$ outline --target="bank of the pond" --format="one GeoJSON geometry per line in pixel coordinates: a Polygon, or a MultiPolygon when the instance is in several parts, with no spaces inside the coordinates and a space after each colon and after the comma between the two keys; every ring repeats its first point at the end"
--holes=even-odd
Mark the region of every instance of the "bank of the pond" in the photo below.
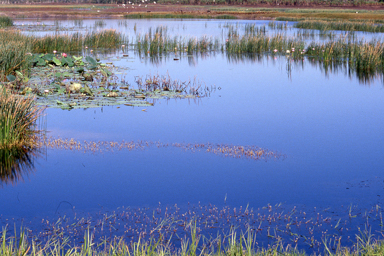
{"type": "Polygon", "coordinates": [[[158,230],[160,237],[147,240],[141,239],[130,243],[120,237],[112,237],[100,243],[95,243],[92,234],[90,230],[86,231],[81,245],[72,245],[69,237],[63,237],[58,230],[51,236],[46,243],[41,243],[27,238],[25,231],[21,229],[20,235],[16,237],[7,235],[7,229],[3,227],[1,240],[0,255],[23,255],[27,256],[32,255],[50,256],[59,255],[73,256],[82,255],[99,255],[112,256],[116,255],[141,256],[145,255],[160,256],[168,255],[171,256],[221,256],[236,255],[259,256],[281,255],[288,256],[305,256],[316,255],[339,256],[378,255],[384,255],[384,241],[373,239],[368,232],[363,232],[356,237],[356,243],[351,247],[343,247],[340,242],[325,239],[323,242],[324,247],[323,252],[318,253],[308,253],[303,250],[299,250],[295,245],[286,245],[283,241],[279,241],[273,245],[265,248],[258,244],[256,232],[250,229],[240,233],[232,231],[225,235],[207,239],[203,236],[199,235],[196,227],[190,222],[189,233],[189,237],[181,238],[180,245],[176,247],[173,243],[161,236],[161,230],[158,230]]]}
{"type": "Polygon", "coordinates": [[[121,4],[53,4],[47,5],[41,4],[31,5],[27,4],[11,5],[2,5],[0,8],[0,13],[15,18],[87,18],[120,18],[126,15],[135,15],[136,18],[148,18],[152,17],[165,18],[215,18],[223,19],[227,18],[248,19],[272,19],[281,18],[285,19],[302,18],[332,19],[349,20],[381,20],[384,18],[383,9],[383,5],[379,4],[375,5],[366,5],[362,4],[356,5],[330,6],[319,4],[312,4],[309,6],[290,6],[289,4],[284,8],[280,7],[284,5],[271,6],[270,4],[226,5],[214,4],[216,5],[189,5],[173,3],[164,4],[152,2],[149,2],[141,5],[121,4]]]}

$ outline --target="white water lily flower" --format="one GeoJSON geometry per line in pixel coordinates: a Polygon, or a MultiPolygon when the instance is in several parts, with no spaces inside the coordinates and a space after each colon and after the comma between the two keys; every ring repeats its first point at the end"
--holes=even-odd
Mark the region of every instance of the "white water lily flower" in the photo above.
{"type": "Polygon", "coordinates": [[[290,53],[290,51],[288,50],[286,50],[286,53],[290,53]]]}

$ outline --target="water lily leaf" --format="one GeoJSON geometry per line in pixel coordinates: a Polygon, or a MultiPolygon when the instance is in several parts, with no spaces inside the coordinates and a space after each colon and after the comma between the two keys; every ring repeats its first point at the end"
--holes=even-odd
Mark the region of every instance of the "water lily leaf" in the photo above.
{"type": "Polygon", "coordinates": [[[55,57],[53,57],[53,62],[56,64],[54,65],[61,66],[61,61],[55,57]]]}
{"type": "Polygon", "coordinates": [[[16,80],[16,77],[13,75],[11,74],[5,77],[7,78],[9,82],[12,82],[16,80]]]}
{"type": "Polygon", "coordinates": [[[58,78],[64,77],[63,76],[63,74],[58,72],[53,75],[58,78]]]}
{"type": "Polygon", "coordinates": [[[44,54],[46,55],[42,56],[43,59],[49,61],[53,61],[54,55],[55,54],[47,53],[49,54],[44,54]]]}
{"type": "Polygon", "coordinates": [[[71,73],[67,72],[65,72],[61,74],[63,75],[61,76],[66,77],[71,77],[71,73]]]}
{"type": "Polygon", "coordinates": [[[64,105],[64,103],[58,100],[56,100],[57,105],[64,105]]]}
{"type": "Polygon", "coordinates": [[[61,59],[61,63],[63,63],[60,65],[64,66],[67,65],[69,67],[73,67],[74,65],[73,59],[70,57],[65,57],[61,59]]]}
{"type": "Polygon", "coordinates": [[[46,66],[47,64],[44,59],[40,58],[39,58],[37,63],[35,64],[38,66],[46,66]]]}
{"type": "Polygon", "coordinates": [[[96,60],[90,56],[87,56],[86,59],[87,62],[93,66],[97,66],[97,64],[98,64],[96,60]]]}

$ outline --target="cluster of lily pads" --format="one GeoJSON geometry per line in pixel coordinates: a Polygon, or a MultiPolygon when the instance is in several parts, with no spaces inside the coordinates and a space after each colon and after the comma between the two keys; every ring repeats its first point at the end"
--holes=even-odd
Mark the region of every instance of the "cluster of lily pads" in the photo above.
{"type": "Polygon", "coordinates": [[[55,52],[46,54],[31,54],[30,59],[31,67],[28,75],[17,71],[13,74],[7,76],[8,82],[7,84],[20,94],[25,96],[32,95],[36,95],[36,104],[49,107],[66,109],[87,108],[116,105],[121,105],[145,107],[154,105],[155,99],[170,98],[194,98],[206,96],[202,86],[187,88],[188,83],[175,82],[168,77],[166,81],[170,84],[175,84],[179,83],[185,86],[172,88],[170,85],[162,84],[161,88],[154,79],[147,79],[146,84],[152,81],[154,86],[141,87],[137,80],[138,88],[134,88],[130,85],[117,77],[114,72],[118,69],[111,63],[101,63],[99,59],[88,56],[77,56],[64,53],[60,54],[55,52]]]}

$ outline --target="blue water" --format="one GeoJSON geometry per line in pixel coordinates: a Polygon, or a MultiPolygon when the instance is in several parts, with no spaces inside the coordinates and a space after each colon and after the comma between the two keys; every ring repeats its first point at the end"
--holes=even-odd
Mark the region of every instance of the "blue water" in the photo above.
{"type": "MultiPolygon", "coordinates": [[[[349,77],[343,70],[328,74],[305,59],[303,64],[293,65],[291,73],[287,73],[285,56],[273,57],[264,56],[258,61],[249,60],[233,62],[220,53],[203,56],[183,57],[178,61],[166,57],[154,65],[149,59],[142,59],[131,52],[130,59],[106,58],[102,61],[114,60],[114,65],[129,67],[124,76],[133,84],[134,76],[144,76],[148,74],[169,74],[172,79],[187,80],[196,77],[207,85],[216,87],[209,97],[192,100],[160,100],[152,107],[141,108],[124,106],[95,109],[65,111],[57,109],[46,109],[46,119],[49,136],[92,141],[147,141],[167,143],[215,143],[233,145],[253,145],[279,152],[285,156],[279,159],[255,160],[231,158],[204,152],[192,152],[173,147],[161,148],[152,147],[141,150],[96,153],[53,149],[47,149],[41,158],[35,159],[35,171],[16,185],[3,185],[0,195],[0,207],[3,218],[22,218],[27,219],[53,217],[59,212],[72,211],[73,206],[78,213],[94,213],[103,210],[114,210],[120,207],[147,207],[154,210],[160,203],[164,206],[196,204],[236,207],[243,206],[255,208],[282,203],[288,207],[299,205],[305,209],[330,208],[337,212],[351,205],[358,205],[362,211],[376,204],[381,204],[384,196],[384,158],[382,154],[384,147],[384,119],[382,115],[384,108],[383,81],[379,75],[368,84],[360,82],[354,75],[349,77]]],[[[171,20],[166,25],[173,26],[171,20]]]]}

